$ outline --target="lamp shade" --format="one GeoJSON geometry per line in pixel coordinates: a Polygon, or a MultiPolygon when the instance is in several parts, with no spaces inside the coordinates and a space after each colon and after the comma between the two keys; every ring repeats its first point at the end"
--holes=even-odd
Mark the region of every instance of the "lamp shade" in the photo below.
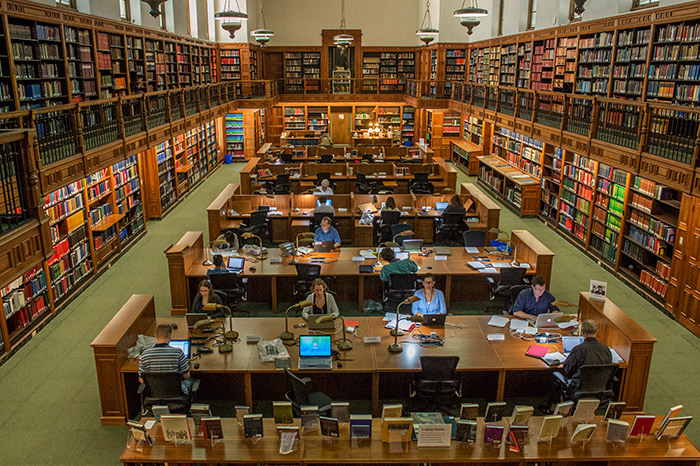
{"type": "Polygon", "coordinates": [[[488,10],[481,8],[477,6],[471,6],[459,9],[454,11],[454,17],[463,18],[483,17],[488,15],[488,10]]]}
{"type": "Polygon", "coordinates": [[[156,18],[161,14],[160,9],[160,5],[166,2],[168,0],[141,0],[146,3],[150,6],[151,10],[150,9],[149,13],[152,17],[156,18]]]}
{"type": "Polygon", "coordinates": [[[235,34],[240,28],[241,30],[242,25],[240,22],[226,22],[222,24],[222,29],[226,30],[229,34],[229,36],[232,40],[235,36],[235,34]]]}
{"type": "Polygon", "coordinates": [[[467,30],[467,32],[470,36],[473,32],[473,28],[479,25],[480,24],[480,20],[476,18],[472,17],[473,18],[465,18],[460,21],[460,24],[464,26],[467,30]]]}

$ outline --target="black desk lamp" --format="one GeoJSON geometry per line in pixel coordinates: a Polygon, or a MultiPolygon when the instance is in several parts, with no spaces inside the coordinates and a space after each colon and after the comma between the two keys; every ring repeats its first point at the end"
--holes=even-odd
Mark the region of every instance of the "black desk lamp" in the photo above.
{"type": "MultiPolygon", "coordinates": [[[[232,312],[230,308],[226,306],[214,303],[210,303],[203,306],[202,310],[206,312],[211,311],[215,311],[219,309],[224,309],[228,311],[229,321],[229,330],[224,332],[224,344],[219,346],[219,353],[228,353],[233,351],[232,344],[228,343],[228,340],[236,340],[239,336],[239,332],[233,330],[232,325],[232,312]]],[[[224,331],[225,329],[225,323],[224,325],[224,331]]]]}
{"type": "Polygon", "coordinates": [[[352,342],[347,338],[345,322],[342,316],[336,316],[332,314],[325,314],[327,315],[322,315],[316,318],[316,323],[320,323],[337,319],[340,319],[343,327],[343,339],[338,342],[337,346],[339,350],[348,350],[352,349],[352,342]]]}
{"type": "MultiPolygon", "coordinates": [[[[389,352],[394,353],[398,353],[402,352],[402,348],[398,342],[398,337],[400,333],[399,324],[399,311],[402,305],[407,304],[411,304],[420,300],[420,298],[414,295],[410,296],[400,303],[399,304],[396,309],[396,325],[394,330],[393,328],[391,333],[394,337],[394,343],[388,346],[389,352]]],[[[401,331],[401,335],[403,334],[401,331]]]]}
{"type": "Polygon", "coordinates": [[[294,334],[288,330],[288,313],[291,309],[298,308],[308,307],[313,305],[312,301],[305,300],[292,305],[285,311],[285,330],[280,336],[280,340],[294,340],[294,334]]]}

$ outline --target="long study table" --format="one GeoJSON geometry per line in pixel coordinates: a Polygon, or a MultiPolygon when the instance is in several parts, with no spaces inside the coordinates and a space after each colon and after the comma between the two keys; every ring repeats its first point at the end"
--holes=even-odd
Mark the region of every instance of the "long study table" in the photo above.
{"type": "MultiPolygon", "coordinates": [[[[316,387],[338,401],[356,399],[370,400],[373,414],[378,416],[380,399],[408,398],[408,382],[420,369],[420,356],[460,355],[458,368],[463,384],[463,396],[491,400],[501,400],[505,398],[542,395],[542,385],[551,383],[548,373],[552,369],[542,361],[524,355],[531,342],[510,336],[508,328],[488,326],[489,316],[448,316],[445,328],[420,327],[398,338],[403,350],[400,354],[389,353],[388,346],[394,340],[381,317],[373,317],[347,318],[346,325],[356,320],[357,330],[355,335],[347,334],[353,343],[353,349],[341,352],[342,368],[335,363],[331,371],[303,371],[303,375],[310,375],[316,387]],[[445,340],[442,346],[421,347],[414,335],[435,330],[445,340]],[[380,343],[363,343],[364,336],[379,336],[380,343]],[[488,334],[504,334],[504,340],[488,340],[488,334]]],[[[172,338],[184,339],[198,334],[190,335],[184,317],[156,318],[153,296],[134,295],[93,342],[102,408],[102,424],[122,424],[139,410],[138,385],[138,361],[127,357],[127,349],[135,343],[138,334],[153,334],[158,323],[179,323],[172,338]]],[[[275,339],[285,328],[285,320],[281,318],[234,318],[232,324],[241,336],[230,354],[219,354],[213,339],[207,343],[215,352],[192,358],[192,364],[199,363],[198,369],[192,368],[193,376],[202,380],[198,395],[201,400],[225,400],[254,407],[258,401],[283,400],[286,390],[285,374],[271,362],[261,363],[256,345],[246,343],[246,335],[259,335],[265,340],[275,339]]],[[[613,347],[622,358],[618,396],[630,410],[642,410],[653,347],[656,340],[609,301],[604,304],[589,301],[588,293],[581,293],[579,304],[582,316],[597,318],[601,340],[613,347]]],[[[289,326],[295,337],[309,332],[307,327],[294,328],[294,324],[303,322],[302,318],[290,317],[289,326]]],[[[288,346],[292,368],[296,370],[298,363],[298,347],[288,346]]],[[[334,340],[342,338],[342,329],[335,333],[334,340]]],[[[549,346],[562,350],[559,343],[549,346]]]]}

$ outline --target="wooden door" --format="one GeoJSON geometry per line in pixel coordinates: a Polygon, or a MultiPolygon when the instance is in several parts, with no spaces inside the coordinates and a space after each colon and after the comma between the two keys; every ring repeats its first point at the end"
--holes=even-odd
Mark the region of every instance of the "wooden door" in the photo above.
{"type": "Polygon", "coordinates": [[[680,323],[697,335],[700,335],[700,221],[694,213],[700,203],[698,199],[692,196],[684,195],[678,222],[677,235],[666,306],[669,311],[673,312],[680,323]]]}
{"type": "Polygon", "coordinates": [[[333,144],[343,144],[352,145],[352,140],[351,129],[353,118],[352,107],[331,107],[331,123],[330,134],[333,144]]]}

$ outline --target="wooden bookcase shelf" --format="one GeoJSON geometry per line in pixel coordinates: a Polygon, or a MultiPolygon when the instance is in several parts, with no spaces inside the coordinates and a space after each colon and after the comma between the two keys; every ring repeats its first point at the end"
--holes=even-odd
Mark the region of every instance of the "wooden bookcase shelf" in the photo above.
{"type": "Polygon", "coordinates": [[[630,98],[641,99],[643,95],[644,80],[647,73],[648,47],[651,36],[651,27],[643,27],[645,28],[627,29],[618,31],[616,45],[614,62],[611,79],[611,98],[630,98]]]}
{"type": "Polygon", "coordinates": [[[530,88],[534,90],[551,91],[554,71],[555,43],[555,39],[547,39],[534,42],[531,67],[530,76],[530,88]]]}
{"type": "Polygon", "coordinates": [[[576,73],[577,50],[578,41],[577,37],[558,38],[558,44],[555,55],[555,61],[553,85],[553,90],[557,92],[572,93],[574,85],[576,73]]]}
{"type": "MultiPolygon", "coordinates": [[[[52,301],[49,295],[50,291],[46,273],[46,262],[41,262],[0,290],[0,295],[2,299],[4,310],[4,319],[6,323],[10,347],[14,346],[26,335],[33,330],[48,312],[53,312],[52,301]]],[[[4,339],[0,337],[0,355],[11,348],[6,348],[4,339]]]]}
{"type": "Polygon", "coordinates": [[[595,182],[598,166],[597,162],[574,153],[569,163],[563,165],[559,210],[559,228],[571,237],[585,247],[588,239],[588,233],[590,226],[595,182]]]}
{"type": "Polygon", "coordinates": [[[529,174],[513,166],[505,160],[496,156],[490,155],[477,157],[479,164],[478,181],[498,195],[500,199],[504,200],[506,205],[521,216],[536,216],[539,210],[540,192],[540,181],[529,174]]]}
{"type": "Polygon", "coordinates": [[[543,153],[542,167],[541,192],[541,203],[539,215],[542,220],[554,226],[557,226],[560,193],[561,189],[562,175],[562,170],[568,153],[562,149],[545,144],[545,149],[543,153]]]}
{"type": "Polygon", "coordinates": [[[596,184],[595,201],[593,208],[589,249],[613,269],[618,261],[620,250],[622,229],[627,197],[627,193],[629,189],[630,177],[628,173],[599,162],[596,184]]]}
{"type": "Polygon", "coordinates": [[[238,158],[240,159],[244,158],[244,130],[243,115],[242,111],[237,113],[227,114],[225,118],[226,132],[226,145],[227,153],[231,154],[234,159],[238,158]]]}
{"type": "Polygon", "coordinates": [[[610,77],[610,66],[613,55],[614,32],[601,32],[594,34],[583,35],[579,38],[578,49],[578,67],[575,88],[576,93],[582,94],[607,96],[610,77]]]}
{"type": "Polygon", "coordinates": [[[66,50],[66,58],[69,81],[69,89],[71,97],[71,102],[78,102],[97,99],[99,95],[97,89],[95,62],[93,43],[93,36],[91,31],[80,28],[65,26],[64,31],[66,50]]]}

